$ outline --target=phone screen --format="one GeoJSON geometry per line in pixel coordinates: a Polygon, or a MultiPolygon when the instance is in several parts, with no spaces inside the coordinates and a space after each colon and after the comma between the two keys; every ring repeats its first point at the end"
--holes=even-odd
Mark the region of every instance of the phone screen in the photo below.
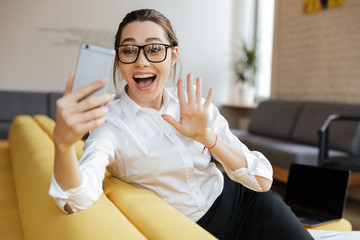
{"type": "MultiPolygon", "coordinates": [[[[111,77],[115,55],[115,50],[87,43],[83,43],[80,48],[80,52],[78,58],[72,90],[72,92],[94,81],[101,79],[105,79],[108,81],[111,77]]],[[[107,92],[107,85],[90,95],[91,96],[98,95],[107,92]]]]}

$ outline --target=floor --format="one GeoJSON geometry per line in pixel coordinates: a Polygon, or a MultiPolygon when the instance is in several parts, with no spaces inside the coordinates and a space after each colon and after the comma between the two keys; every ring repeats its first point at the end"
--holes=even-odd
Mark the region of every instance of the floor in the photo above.
{"type": "MultiPolygon", "coordinates": [[[[360,231],[360,186],[355,186],[357,187],[350,187],[349,190],[344,214],[344,218],[351,222],[354,231],[360,231]]],[[[274,182],[272,188],[273,191],[277,192],[283,196],[284,196],[286,184],[275,181],[274,182]]]]}

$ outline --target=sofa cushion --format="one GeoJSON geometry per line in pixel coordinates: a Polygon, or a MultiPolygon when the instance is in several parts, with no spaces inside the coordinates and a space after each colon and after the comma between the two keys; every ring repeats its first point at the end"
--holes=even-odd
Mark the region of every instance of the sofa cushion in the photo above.
{"type": "Polygon", "coordinates": [[[270,100],[261,102],[254,112],[249,126],[249,132],[272,137],[284,139],[289,139],[292,133],[293,128],[296,121],[299,113],[303,104],[304,103],[296,101],[274,100],[270,100]]]}
{"type": "MultiPolygon", "coordinates": [[[[250,137],[246,136],[242,139],[240,139],[250,150],[254,151],[258,151],[264,154],[268,159],[272,165],[280,167],[286,169],[290,168],[291,163],[295,163],[309,165],[318,165],[318,150],[317,146],[306,145],[284,140],[276,139],[263,136],[255,135],[254,134],[250,137]]],[[[329,152],[329,156],[345,156],[349,155],[345,152],[332,150],[329,152]]]]}
{"type": "Polygon", "coordinates": [[[49,93],[48,94],[48,116],[55,120],[56,116],[56,101],[63,96],[63,93],[55,92],[51,92],[49,93]]]}
{"type": "Polygon", "coordinates": [[[45,93],[20,92],[0,91],[0,120],[4,120],[11,121],[15,117],[22,114],[26,115],[41,114],[47,114],[47,94],[45,93]]]}
{"type": "Polygon", "coordinates": [[[19,211],[13,178],[12,169],[9,150],[9,146],[7,142],[0,142],[0,227],[0,239],[23,239],[23,233],[20,219],[19,215],[19,211]]]}
{"type": "Polygon", "coordinates": [[[203,229],[170,205],[148,190],[135,188],[135,187],[111,176],[109,176],[104,179],[103,184],[104,193],[133,224],[145,235],[147,239],[165,240],[200,239],[216,239],[211,234],[203,229]]]}
{"type": "Polygon", "coordinates": [[[1,125],[0,130],[0,138],[6,138],[7,136],[9,127],[12,119],[18,115],[24,114],[28,115],[39,114],[47,114],[48,109],[47,108],[47,94],[45,93],[23,92],[0,91],[0,121],[1,125]]]}
{"type": "MultiPolygon", "coordinates": [[[[317,146],[319,140],[318,131],[329,115],[334,114],[360,115],[360,105],[339,103],[319,102],[306,102],[303,107],[293,133],[292,140],[317,146]]],[[[353,144],[355,142],[359,143],[360,133],[354,138],[356,132],[359,131],[359,122],[339,121],[331,123],[330,130],[330,148],[341,150],[357,155],[359,155],[360,147],[353,144]]]]}
{"type": "Polygon", "coordinates": [[[6,121],[1,121],[0,119],[0,139],[7,139],[8,131],[10,127],[11,123],[12,122],[6,121]]]}

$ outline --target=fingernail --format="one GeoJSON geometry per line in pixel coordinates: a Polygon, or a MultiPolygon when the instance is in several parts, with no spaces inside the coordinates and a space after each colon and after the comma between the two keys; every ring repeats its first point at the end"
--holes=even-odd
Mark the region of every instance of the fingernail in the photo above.
{"type": "Polygon", "coordinates": [[[116,97],[116,94],[114,93],[110,93],[109,96],[112,100],[113,99],[116,97]]]}

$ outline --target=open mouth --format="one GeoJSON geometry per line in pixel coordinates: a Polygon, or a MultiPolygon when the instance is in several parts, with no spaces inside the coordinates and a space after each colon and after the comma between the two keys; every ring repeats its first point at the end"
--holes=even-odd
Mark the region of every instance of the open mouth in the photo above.
{"type": "Polygon", "coordinates": [[[137,85],[140,89],[147,89],[151,87],[154,82],[156,78],[156,75],[154,74],[142,74],[140,75],[134,75],[133,78],[137,85]]]}

